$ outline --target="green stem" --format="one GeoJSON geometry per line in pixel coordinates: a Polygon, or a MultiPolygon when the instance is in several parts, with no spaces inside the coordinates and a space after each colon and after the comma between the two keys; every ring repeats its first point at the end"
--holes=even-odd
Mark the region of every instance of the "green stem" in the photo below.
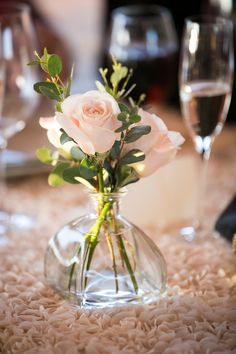
{"type": "Polygon", "coordinates": [[[110,235],[108,230],[104,227],[105,229],[105,234],[109,250],[111,255],[113,271],[114,271],[114,275],[115,285],[116,292],[117,294],[119,290],[118,279],[118,275],[116,262],[114,248],[111,236],[110,235]]]}
{"type": "Polygon", "coordinates": [[[103,174],[103,170],[102,166],[99,166],[98,179],[99,191],[100,193],[104,193],[104,185],[103,174]]]}
{"type": "Polygon", "coordinates": [[[122,235],[118,234],[120,235],[117,235],[118,240],[122,254],[122,256],[126,265],[128,271],[130,275],[131,281],[132,281],[135,292],[137,295],[138,289],[138,284],[136,278],[134,274],[134,272],[130,263],[129,258],[126,251],[125,246],[122,239],[122,235]]]}
{"type": "Polygon", "coordinates": [[[118,246],[122,262],[125,264],[128,271],[131,279],[136,295],[138,291],[138,284],[135,276],[134,271],[128,257],[126,249],[122,238],[122,234],[119,233],[119,230],[117,226],[115,218],[113,212],[112,214],[113,224],[114,230],[117,236],[118,244],[118,246]]]}
{"type": "MultiPolygon", "coordinates": [[[[76,262],[76,260],[70,267],[69,279],[68,288],[69,292],[71,289],[72,281],[75,270],[76,262]]],[[[76,251],[76,256],[78,257],[81,251],[81,246],[79,245],[76,251]]],[[[75,291],[76,289],[76,278],[75,280],[75,291]]]]}
{"type": "MultiPolygon", "coordinates": [[[[86,260],[87,260],[85,273],[89,270],[95,248],[98,242],[98,236],[100,232],[101,227],[105,219],[107,213],[110,208],[110,203],[106,202],[103,207],[96,222],[91,229],[86,235],[84,239],[88,241],[88,251],[86,256],[84,260],[83,268],[84,270],[86,260]]],[[[85,281],[84,283],[86,288],[87,281],[87,277],[85,274],[85,281]]]]}

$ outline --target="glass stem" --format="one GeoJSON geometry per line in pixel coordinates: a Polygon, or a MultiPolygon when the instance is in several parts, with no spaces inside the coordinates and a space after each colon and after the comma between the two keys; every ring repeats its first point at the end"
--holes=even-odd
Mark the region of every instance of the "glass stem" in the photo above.
{"type": "Polygon", "coordinates": [[[203,217],[205,213],[205,208],[203,204],[204,200],[205,200],[204,196],[206,195],[207,175],[209,162],[210,155],[211,153],[212,139],[208,138],[210,139],[205,138],[204,140],[203,138],[203,143],[200,150],[197,146],[196,149],[200,157],[199,179],[199,189],[197,195],[197,200],[196,213],[194,223],[194,228],[202,228],[203,224],[203,217]]]}

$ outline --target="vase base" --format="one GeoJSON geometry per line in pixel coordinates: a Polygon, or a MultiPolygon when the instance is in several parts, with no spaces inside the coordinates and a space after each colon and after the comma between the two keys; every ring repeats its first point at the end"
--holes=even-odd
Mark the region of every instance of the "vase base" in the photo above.
{"type": "Polygon", "coordinates": [[[51,284],[47,284],[49,285],[64,298],[68,301],[73,305],[80,308],[87,309],[98,309],[124,306],[134,304],[134,305],[143,304],[148,304],[158,300],[166,295],[166,291],[158,292],[154,292],[146,293],[142,295],[133,295],[120,292],[116,294],[108,294],[102,291],[95,293],[91,293],[87,292],[86,294],[74,293],[67,291],[62,291],[51,284]]]}

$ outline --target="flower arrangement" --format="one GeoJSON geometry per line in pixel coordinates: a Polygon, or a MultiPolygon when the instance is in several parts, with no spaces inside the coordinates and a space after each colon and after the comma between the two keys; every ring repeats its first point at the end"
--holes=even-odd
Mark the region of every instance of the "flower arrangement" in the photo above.
{"type": "MultiPolygon", "coordinates": [[[[154,114],[149,113],[140,107],[146,96],[142,94],[136,103],[131,97],[133,86],[129,88],[129,81],[133,72],[113,59],[112,72],[109,77],[108,69],[99,69],[103,82],[96,82],[97,89],[81,94],[70,95],[70,90],[73,73],[73,68],[70,77],[66,85],[61,79],[62,63],[60,57],[55,54],[48,54],[46,48],[42,56],[35,52],[36,60],[29,65],[39,65],[46,75],[46,81],[35,83],[34,88],[36,92],[56,101],[56,109],[54,117],[40,118],[40,125],[47,130],[48,141],[57,149],[53,151],[44,147],[37,151],[37,157],[44,163],[52,165],[53,169],[49,176],[48,181],[51,186],[57,186],[66,182],[74,184],[82,183],[91,190],[101,195],[97,220],[84,237],[86,244],[85,255],[82,266],[82,270],[85,274],[83,287],[86,287],[87,280],[86,276],[98,243],[101,229],[112,223],[118,235],[117,241],[123,266],[128,270],[134,291],[138,293],[138,285],[135,275],[135,266],[129,258],[125,243],[119,235],[120,224],[114,220],[112,213],[112,202],[106,195],[117,192],[128,184],[136,182],[141,178],[151,174],[174,158],[184,139],[178,132],[169,131],[163,121],[154,114]]],[[[107,241],[112,260],[116,292],[119,291],[116,262],[114,251],[113,239],[108,234],[107,241]]],[[[76,260],[69,266],[69,274],[68,289],[72,286],[76,264],[76,260]]],[[[77,247],[77,256],[81,251],[81,247],[77,247]]]]}

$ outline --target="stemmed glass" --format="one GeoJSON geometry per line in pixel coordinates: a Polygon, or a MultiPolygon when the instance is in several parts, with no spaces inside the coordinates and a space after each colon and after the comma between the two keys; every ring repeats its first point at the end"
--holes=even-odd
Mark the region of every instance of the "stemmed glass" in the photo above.
{"type": "MultiPolygon", "coordinates": [[[[233,55],[233,23],[229,20],[217,17],[209,17],[198,16],[186,19],[182,42],[179,76],[179,84],[181,108],[185,123],[188,129],[196,150],[202,161],[201,175],[199,184],[200,188],[198,195],[203,196],[207,165],[210,155],[213,142],[215,138],[221,131],[228,112],[231,96],[233,77],[233,68],[234,64],[233,55]]],[[[196,210],[196,217],[192,224],[183,228],[181,232],[188,240],[192,240],[199,233],[201,222],[201,197],[198,202],[198,210],[196,210]]]]}
{"type": "Polygon", "coordinates": [[[152,102],[159,103],[169,99],[174,85],[177,69],[177,59],[178,41],[173,19],[167,8],[155,5],[131,5],[117,8],[112,12],[111,35],[109,44],[108,53],[114,56],[118,61],[134,70],[134,79],[136,86],[133,92],[134,98],[138,98],[139,95],[145,92],[147,95],[147,100],[152,102]]]}
{"type": "MultiPolygon", "coordinates": [[[[26,65],[31,60],[33,51],[35,48],[35,34],[30,15],[30,11],[28,5],[1,1],[0,6],[0,98],[1,104],[0,127],[0,160],[1,194],[0,202],[3,204],[6,196],[4,185],[4,174],[3,153],[6,148],[8,139],[16,133],[24,128],[27,120],[31,116],[35,109],[38,102],[38,97],[33,92],[32,87],[33,83],[37,81],[37,73],[26,65]]],[[[11,214],[4,210],[3,205],[0,207],[0,236],[5,234],[10,226],[21,227],[28,227],[32,225],[31,219],[22,214],[11,214]]]]}

